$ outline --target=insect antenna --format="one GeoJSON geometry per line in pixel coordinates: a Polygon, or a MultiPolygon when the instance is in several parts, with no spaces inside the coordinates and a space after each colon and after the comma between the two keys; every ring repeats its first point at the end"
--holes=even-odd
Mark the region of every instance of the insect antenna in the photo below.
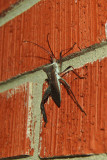
{"type": "Polygon", "coordinates": [[[31,56],[27,55],[29,56],[23,56],[26,57],[32,57],[33,58],[34,57],[46,60],[50,61],[51,60],[40,56],[31,56]]]}
{"type": "Polygon", "coordinates": [[[32,44],[37,46],[44,50],[46,52],[47,52],[51,59],[51,60],[48,61],[53,62],[53,56],[52,52],[50,52],[40,45],[36,43],[29,41],[24,41],[22,42],[28,43],[32,43],[32,44]]]}
{"type": "Polygon", "coordinates": [[[64,56],[73,49],[76,43],[77,42],[75,42],[72,47],[71,47],[67,49],[61,50],[60,54],[60,58],[61,60],[63,56],[64,56]],[[62,52],[67,50],[67,52],[65,52],[62,56],[62,52]]]}
{"type": "Polygon", "coordinates": [[[50,61],[51,60],[40,56],[36,56],[34,57],[38,58],[50,61]]]}
{"type": "Polygon", "coordinates": [[[52,57],[55,58],[55,56],[50,46],[49,40],[48,36],[49,38],[49,32],[47,35],[47,40],[49,48],[52,54],[52,57]]]}

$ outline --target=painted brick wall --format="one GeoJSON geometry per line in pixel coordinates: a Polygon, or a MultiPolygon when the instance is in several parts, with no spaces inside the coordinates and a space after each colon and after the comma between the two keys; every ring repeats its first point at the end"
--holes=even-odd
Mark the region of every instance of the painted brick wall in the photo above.
{"type": "MultiPolygon", "coordinates": [[[[0,28],[0,81],[6,81],[11,78],[20,74],[30,71],[50,62],[45,60],[49,58],[48,54],[41,49],[29,43],[25,43],[22,41],[31,41],[39,44],[48,50],[49,50],[47,42],[47,34],[50,33],[49,37],[49,41],[56,58],[59,58],[59,52],[63,49],[69,48],[76,42],[75,46],[70,54],[74,53],[97,43],[101,43],[106,40],[105,27],[105,23],[107,22],[106,1],[104,0],[100,1],[92,0],[72,0],[74,1],[68,0],[42,0],[31,8],[25,12],[10,21],[1,27],[0,28]],[[40,56],[46,58],[46,59],[39,59],[35,56],[40,56]]],[[[79,103],[86,112],[87,116],[84,115],[73,102],[63,86],[61,84],[61,100],[62,100],[60,109],[59,110],[50,97],[45,106],[48,119],[49,120],[45,128],[42,118],[41,121],[39,151],[37,154],[42,158],[48,157],[61,157],[92,154],[107,153],[107,126],[106,117],[107,113],[106,109],[107,89],[107,58],[104,58],[92,63],[88,63],[88,58],[86,65],[76,70],[79,75],[86,77],[86,79],[75,79],[76,76],[71,72],[64,77],[71,87],[73,92],[79,103]]],[[[29,106],[29,97],[32,97],[29,90],[34,87],[28,82],[16,88],[0,93],[0,125],[1,129],[0,150],[0,158],[4,157],[8,157],[28,155],[28,156],[33,155],[34,150],[32,146],[33,133],[36,128],[31,129],[32,118],[30,112],[32,105],[29,106]],[[28,135],[28,130],[32,131],[31,135],[28,135]]],[[[14,4],[17,1],[9,1],[5,3],[1,0],[0,12],[8,8],[10,4],[14,4]]],[[[43,94],[47,86],[45,82],[43,88],[43,94]]],[[[36,100],[40,98],[38,93],[36,100]]],[[[39,76],[42,80],[42,75],[39,76]]]]}
{"type": "Polygon", "coordinates": [[[32,117],[31,113],[32,105],[31,99],[32,101],[32,93],[30,93],[31,87],[32,87],[30,83],[26,83],[26,84],[18,86],[13,89],[8,90],[2,93],[0,93],[0,158],[12,157],[28,155],[33,155],[33,145],[31,140],[33,135],[32,126],[32,117]]]}
{"type": "Polygon", "coordinates": [[[107,57],[99,62],[99,60],[92,64],[88,64],[81,68],[75,71],[81,75],[86,77],[86,79],[73,79],[77,76],[70,72],[64,78],[69,84],[71,87],[73,92],[79,103],[84,110],[86,112],[87,116],[83,113],[80,110],[70,97],[63,86],[61,86],[61,96],[62,98],[61,107],[59,108],[55,105],[51,98],[50,98],[48,102],[45,106],[47,115],[48,122],[46,127],[42,126],[40,137],[41,141],[40,142],[40,158],[47,157],[60,157],[74,155],[96,154],[103,153],[107,153],[107,123],[106,119],[107,113],[106,105],[107,95],[107,57]]]}
{"type": "Polygon", "coordinates": [[[0,65],[0,81],[2,81],[10,78],[26,71],[29,71],[44,64],[48,63],[48,61],[38,59],[34,56],[43,56],[48,59],[47,53],[44,53],[41,49],[34,46],[35,45],[23,43],[24,40],[32,41],[37,43],[43,46],[48,50],[48,46],[46,41],[48,32],[50,35],[50,43],[51,47],[57,58],[59,58],[59,52],[63,49],[69,48],[76,42],[77,44],[73,52],[79,51],[78,46],[82,49],[96,43],[101,43],[105,38],[105,24],[107,19],[106,4],[105,0],[100,1],[90,0],[85,1],[81,0],[82,1],[58,0],[50,1],[52,0],[48,0],[44,1],[41,1],[34,6],[30,9],[15,18],[4,25],[4,26],[0,27],[0,61],[3,61],[0,65]]]}
{"type": "Polygon", "coordinates": [[[11,8],[13,4],[14,4],[20,0],[1,0],[0,3],[0,15],[2,12],[3,16],[4,16],[3,12],[11,8]]]}

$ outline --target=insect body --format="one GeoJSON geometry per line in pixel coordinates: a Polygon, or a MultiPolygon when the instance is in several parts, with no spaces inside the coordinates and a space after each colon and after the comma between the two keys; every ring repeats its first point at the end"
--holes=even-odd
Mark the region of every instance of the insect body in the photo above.
{"type": "MultiPolygon", "coordinates": [[[[43,118],[46,125],[47,121],[47,118],[45,110],[44,105],[49,97],[50,96],[51,96],[53,100],[58,107],[60,107],[61,101],[60,87],[60,83],[64,86],[71,98],[76,104],[82,112],[86,115],[85,111],[82,108],[79,104],[72,91],[70,87],[66,81],[62,78],[66,74],[71,71],[77,76],[81,79],[85,78],[84,77],[80,77],[75,71],[73,67],[72,66],[68,66],[63,72],[59,71],[59,66],[60,63],[60,67],[61,69],[62,62],[62,58],[65,54],[66,54],[73,49],[73,48],[76,43],[71,48],[67,49],[67,53],[66,51],[62,57],[62,55],[62,52],[66,50],[62,50],[60,53],[59,65],[55,57],[55,56],[52,51],[49,43],[48,37],[49,33],[47,36],[47,40],[49,48],[50,48],[50,52],[46,50],[46,49],[39,45],[35,43],[31,42],[29,43],[34,43],[32,44],[36,45],[41,48],[46,52],[49,54],[50,58],[49,62],[50,61],[51,63],[47,66],[43,67],[43,71],[47,74],[47,78],[46,81],[48,82],[48,86],[49,85],[44,94],[40,105],[41,111],[43,115],[43,118]],[[71,70],[69,71],[70,68],[73,68],[73,70],[71,70]]],[[[25,41],[28,42],[30,41],[25,41]]]]}
{"type": "Polygon", "coordinates": [[[44,72],[46,72],[48,79],[48,83],[51,89],[51,94],[52,98],[58,107],[60,107],[61,98],[60,93],[60,81],[59,83],[60,76],[59,75],[58,64],[55,62],[50,65],[51,66],[45,67],[43,68],[44,72]]]}

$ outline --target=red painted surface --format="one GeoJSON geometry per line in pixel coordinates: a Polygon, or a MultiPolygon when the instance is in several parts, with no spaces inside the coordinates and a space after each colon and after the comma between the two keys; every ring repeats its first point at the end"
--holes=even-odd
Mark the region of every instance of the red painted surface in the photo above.
{"type": "Polygon", "coordinates": [[[31,124],[31,113],[30,115],[31,107],[29,102],[29,98],[31,95],[29,91],[30,87],[29,83],[27,83],[25,84],[20,86],[13,89],[11,89],[2,93],[0,93],[0,158],[12,157],[15,156],[32,155],[33,153],[33,149],[31,146],[31,136],[32,131],[31,124]]]}
{"type": "Polygon", "coordinates": [[[107,19],[106,4],[105,0],[100,1],[92,0],[77,0],[77,4],[75,0],[71,1],[72,0],[45,0],[47,1],[42,1],[38,3],[30,9],[15,18],[0,28],[0,81],[6,80],[10,78],[26,71],[29,71],[40,66],[49,62],[45,60],[35,58],[36,55],[41,56],[48,57],[47,53],[33,45],[29,44],[23,43],[23,40],[27,40],[35,42],[43,46],[49,50],[46,40],[47,38],[47,34],[50,33],[50,43],[51,47],[57,58],[59,58],[59,52],[63,49],[69,48],[76,42],[77,44],[72,52],[69,53],[75,52],[79,50],[78,45],[81,49],[89,46],[93,44],[102,42],[105,38],[105,24],[107,19]]]}
{"type": "MultiPolygon", "coordinates": [[[[96,43],[100,43],[106,39],[105,34],[105,24],[107,19],[106,4],[105,0],[100,1],[92,0],[72,0],[46,0],[38,3],[30,9],[15,18],[0,28],[0,81],[6,80],[24,72],[28,71],[50,62],[42,59],[37,59],[36,56],[42,56],[49,59],[47,53],[31,44],[23,43],[24,40],[32,41],[37,43],[49,50],[46,40],[47,38],[47,34],[50,33],[49,41],[52,49],[56,57],[59,58],[59,52],[63,49],[71,47],[76,41],[76,45],[71,53],[74,52],[79,51],[78,46],[82,49],[96,43]]],[[[48,122],[45,129],[43,123],[41,127],[40,142],[40,157],[49,157],[87,154],[96,153],[103,153],[107,152],[107,123],[106,119],[107,113],[106,109],[107,89],[107,59],[105,59],[100,62],[98,61],[78,69],[78,74],[87,76],[85,80],[74,79],[75,77],[72,72],[65,76],[65,80],[69,83],[77,99],[87,114],[87,116],[84,115],[73,102],[68,95],[62,85],[61,90],[62,103],[60,109],[58,109],[50,98],[45,107],[48,118],[48,122]]],[[[0,157],[7,157],[25,155],[30,155],[34,152],[31,147],[31,142],[29,137],[27,138],[27,128],[29,116],[28,112],[29,92],[29,86],[27,83],[27,88],[23,85],[19,87],[20,92],[16,92],[16,88],[0,94],[0,125],[1,129],[0,134],[0,157]]],[[[16,1],[11,1],[12,5],[16,1]]],[[[9,2],[5,4],[9,7],[9,2]]],[[[1,10],[5,10],[2,7],[1,10]]]]}
{"type": "MultiPolygon", "coordinates": [[[[48,122],[45,128],[44,123],[41,127],[40,140],[40,157],[49,157],[62,156],[79,155],[83,155],[95,153],[96,154],[103,153],[107,153],[107,111],[106,107],[107,95],[107,58],[101,60],[101,62],[97,61],[92,64],[88,64],[81,68],[76,71],[81,75],[86,77],[86,79],[73,79],[76,77],[72,72],[67,74],[64,78],[69,84],[71,87],[73,92],[79,103],[84,110],[88,116],[85,116],[71,99],[68,95],[66,91],[62,85],[61,87],[61,94],[62,100],[60,109],[55,104],[50,97],[48,101],[45,106],[48,122]]],[[[45,84],[44,91],[47,87],[45,84]]]]}
{"type": "Polygon", "coordinates": [[[6,9],[13,7],[11,6],[17,2],[19,1],[17,0],[0,0],[0,15],[3,11],[8,10],[6,9]]]}

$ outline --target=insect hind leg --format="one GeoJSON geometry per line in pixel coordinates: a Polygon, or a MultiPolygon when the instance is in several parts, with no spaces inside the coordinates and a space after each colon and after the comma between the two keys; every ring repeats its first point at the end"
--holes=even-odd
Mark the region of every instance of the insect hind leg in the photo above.
{"type": "Polygon", "coordinates": [[[40,107],[41,109],[41,113],[43,114],[43,118],[46,125],[47,122],[47,118],[45,110],[44,105],[48,99],[48,97],[49,97],[51,93],[51,90],[50,85],[45,92],[42,99],[40,107]]]}
{"type": "Polygon", "coordinates": [[[60,76],[62,77],[65,76],[68,73],[72,71],[79,79],[85,79],[85,77],[82,77],[75,71],[75,69],[71,66],[68,66],[63,72],[61,72],[62,75],[60,76]],[[72,68],[73,70],[68,70],[69,69],[72,68]],[[64,73],[64,72],[66,72],[64,73]],[[68,70],[68,71],[67,70],[68,70]],[[63,73],[63,74],[62,73],[63,73]]]}
{"type": "Polygon", "coordinates": [[[60,82],[61,83],[62,83],[66,89],[68,93],[74,102],[75,104],[76,102],[76,104],[81,111],[86,115],[86,113],[85,112],[79,104],[72,91],[70,87],[67,82],[63,79],[61,77],[60,82]]]}

